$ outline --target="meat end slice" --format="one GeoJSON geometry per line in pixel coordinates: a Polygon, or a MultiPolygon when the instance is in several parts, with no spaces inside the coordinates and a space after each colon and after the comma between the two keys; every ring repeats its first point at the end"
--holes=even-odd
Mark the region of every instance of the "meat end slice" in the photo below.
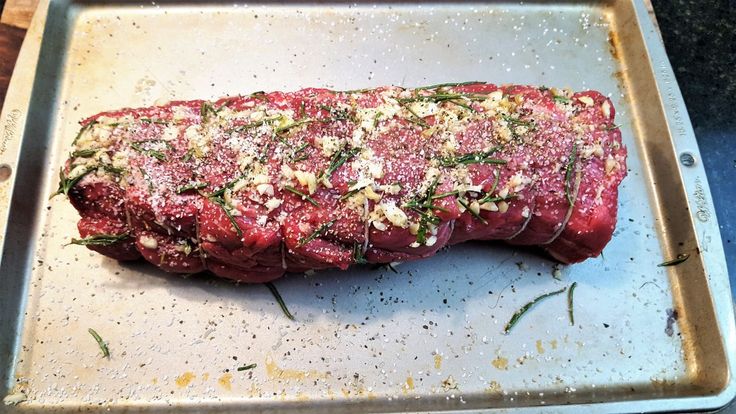
{"type": "Polygon", "coordinates": [[[578,92],[519,85],[498,86],[484,83],[460,83],[412,89],[389,87],[345,92],[311,88],[293,92],[258,93],[209,101],[180,101],[161,106],[105,112],[84,120],[62,172],[59,193],[67,194],[80,215],[78,243],[118,260],[144,259],[168,272],[193,273],[208,270],[219,276],[252,283],[267,282],[289,272],[331,268],[345,269],[354,264],[415,260],[432,255],[443,246],[471,240],[505,240],[516,245],[540,245],[555,258],[567,264],[598,255],[610,239],[616,222],[617,188],[626,173],[626,154],[610,100],[595,91],[578,92]]]}

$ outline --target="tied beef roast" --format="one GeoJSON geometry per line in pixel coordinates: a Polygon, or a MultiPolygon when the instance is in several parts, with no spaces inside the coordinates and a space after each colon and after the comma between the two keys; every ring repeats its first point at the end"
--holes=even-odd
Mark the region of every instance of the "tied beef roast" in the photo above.
{"type": "Polygon", "coordinates": [[[626,173],[626,154],[610,100],[596,91],[579,92],[526,86],[461,83],[410,89],[391,87],[342,92],[320,89],[253,94],[210,101],[180,101],[154,107],[103,112],[84,121],[62,172],[58,193],[66,194],[82,217],[77,226],[82,237],[71,241],[118,260],[135,260],[141,257],[168,272],[193,273],[208,270],[217,275],[246,282],[266,282],[289,272],[331,268],[346,269],[353,264],[405,261],[430,256],[444,246],[470,240],[504,240],[511,244],[540,246],[560,262],[573,263],[598,255],[613,235],[617,211],[617,188],[626,173]]]}

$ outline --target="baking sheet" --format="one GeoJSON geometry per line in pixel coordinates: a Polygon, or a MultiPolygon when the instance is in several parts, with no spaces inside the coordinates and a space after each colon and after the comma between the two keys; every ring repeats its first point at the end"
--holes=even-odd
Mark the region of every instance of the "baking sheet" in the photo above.
{"type": "Polygon", "coordinates": [[[28,399],[9,410],[76,410],[80,408],[235,411],[253,409],[313,411],[336,410],[402,411],[519,408],[590,412],[589,402],[604,411],[646,411],[716,407],[733,398],[733,314],[720,239],[697,149],[671,69],[640,3],[329,3],[97,3],[54,1],[42,4],[21,57],[17,73],[3,115],[7,140],[0,157],[15,173],[3,186],[0,201],[10,207],[1,275],[8,289],[0,293],[0,376],[11,393],[28,399]],[[562,268],[557,281],[554,263],[535,251],[490,243],[471,243],[446,249],[433,258],[388,269],[359,269],[290,276],[276,283],[297,321],[286,320],[265,287],[234,284],[201,275],[181,280],[142,264],[121,264],[76,246],[63,246],[76,231],[77,212],[61,197],[46,201],[81,118],[109,108],[146,106],[162,100],[204,98],[262,90],[291,90],[309,86],[349,89],[390,84],[413,86],[468,79],[597,89],[613,98],[629,154],[629,175],[620,188],[620,214],[616,234],[601,258],[562,268]],[[575,326],[569,326],[565,295],[548,299],[505,336],[502,328],[516,310],[540,294],[567,286],[575,281],[575,326]],[[104,359],[87,329],[94,328],[109,344],[111,359],[104,359]],[[688,261],[670,269],[656,266],[683,251],[692,255],[688,261]],[[679,313],[671,337],[665,333],[669,309],[679,313]],[[696,159],[688,168],[677,164],[683,151],[696,159]],[[236,371],[253,362],[256,369],[236,371]]]}

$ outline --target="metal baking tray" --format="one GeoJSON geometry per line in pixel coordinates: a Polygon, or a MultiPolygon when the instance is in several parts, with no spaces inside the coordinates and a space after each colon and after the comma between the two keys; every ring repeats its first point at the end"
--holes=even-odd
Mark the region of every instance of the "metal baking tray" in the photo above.
{"type": "Polygon", "coordinates": [[[0,411],[229,411],[266,410],[277,412],[496,410],[521,407],[529,412],[617,412],[707,409],[722,406],[734,397],[735,333],[733,311],[721,240],[703,167],[684,104],[663,48],[641,1],[485,3],[480,2],[276,3],[110,2],[42,1],[25,42],[3,111],[0,147],[0,204],[4,245],[0,277],[0,395],[27,399],[16,406],[0,405],[0,411]],[[620,188],[620,215],[615,236],[600,258],[556,270],[554,263],[533,249],[512,248],[499,243],[469,243],[444,250],[436,257],[392,269],[357,269],[290,275],[276,283],[297,321],[285,319],[265,286],[236,284],[206,276],[180,278],[164,274],[145,264],[121,264],[77,246],[63,246],[76,232],[77,214],[63,197],[48,200],[81,118],[110,108],[148,106],[160,100],[204,98],[262,90],[290,90],[310,86],[350,89],[388,84],[414,86],[466,79],[602,90],[613,98],[629,154],[629,175],[620,188]],[[508,336],[502,328],[515,311],[537,295],[567,286],[576,281],[575,326],[568,324],[565,295],[550,298],[524,317],[508,336]],[[94,328],[109,344],[111,358],[103,358],[87,328],[94,328]],[[683,252],[691,258],[673,268],[656,265],[683,252]],[[258,367],[243,372],[236,369],[252,362],[258,367]]]}

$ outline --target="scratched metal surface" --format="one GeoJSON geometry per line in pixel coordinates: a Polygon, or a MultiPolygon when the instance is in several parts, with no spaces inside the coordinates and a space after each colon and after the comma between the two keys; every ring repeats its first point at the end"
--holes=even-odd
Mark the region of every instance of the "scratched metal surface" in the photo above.
{"type": "Polygon", "coordinates": [[[709,210],[710,196],[677,86],[640,3],[564,4],[447,3],[303,4],[78,3],[55,1],[42,4],[21,62],[37,76],[17,75],[3,119],[23,124],[14,154],[0,154],[15,174],[1,207],[11,206],[0,278],[9,287],[0,293],[0,330],[0,378],[6,382],[2,392],[27,399],[2,411],[73,411],[84,409],[178,411],[267,409],[277,411],[401,411],[524,408],[533,411],[590,412],[589,402],[604,411],[651,411],[716,407],[733,398],[733,315],[717,225],[709,210]],[[56,175],[81,118],[109,108],[147,106],[159,100],[209,98],[258,90],[290,90],[310,86],[348,89],[391,84],[411,86],[468,79],[596,89],[613,98],[629,154],[629,175],[620,187],[620,216],[615,236],[600,258],[560,269],[559,281],[554,276],[554,263],[535,251],[490,243],[470,243],[443,250],[436,257],[391,269],[356,269],[289,276],[276,283],[297,321],[287,321],[265,287],[234,284],[205,276],[180,279],[143,264],[121,264],[76,246],[64,246],[76,231],[77,214],[64,198],[46,199],[56,186],[56,175]],[[525,316],[508,336],[502,328],[516,310],[539,294],[568,286],[575,281],[575,326],[569,325],[565,295],[553,297],[525,316]],[[686,250],[692,259],[674,268],[656,267],[663,260],[686,250]],[[105,360],[87,330],[91,326],[108,342],[111,356],[105,360]],[[677,157],[686,150],[696,157],[694,166],[679,167],[677,157]],[[667,309],[676,309],[680,318],[666,335],[667,309]],[[258,366],[245,372],[236,369],[252,362],[258,366]]]}

